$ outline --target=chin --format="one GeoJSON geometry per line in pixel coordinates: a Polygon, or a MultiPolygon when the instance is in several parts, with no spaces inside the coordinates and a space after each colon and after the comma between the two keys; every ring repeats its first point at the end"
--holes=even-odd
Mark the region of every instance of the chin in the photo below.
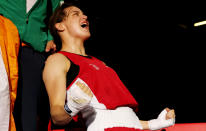
{"type": "Polygon", "coordinates": [[[91,34],[90,33],[84,36],[84,40],[86,40],[90,38],[91,34]]]}

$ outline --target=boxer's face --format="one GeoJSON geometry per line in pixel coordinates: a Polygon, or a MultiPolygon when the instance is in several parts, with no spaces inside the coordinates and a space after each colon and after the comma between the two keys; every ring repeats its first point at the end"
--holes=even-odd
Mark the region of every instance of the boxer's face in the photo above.
{"type": "Polygon", "coordinates": [[[65,30],[70,36],[79,38],[84,39],[88,39],[90,37],[89,24],[88,19],[87,21],[87,16],[85,15],[84,14],[80,9],[74,6],[72,6],[65,9],[65,15],[66,13],[65,19],[61,22],[64,28],[64,32],[65,30]]]}

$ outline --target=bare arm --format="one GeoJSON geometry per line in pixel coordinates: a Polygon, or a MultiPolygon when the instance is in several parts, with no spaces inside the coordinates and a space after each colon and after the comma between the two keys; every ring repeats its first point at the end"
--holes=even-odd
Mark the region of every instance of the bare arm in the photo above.
{"type": "Polygon", "coordinates": [[[61,54],[56,53],[48,57],[47,62],[46,60],[45,67],[43,73],[43,78],[46,88],[49,97],[50,105],[50,111],[53,122],[58,125],[64,125],[68,123],[72,120],[72,117],[65,112],[64,108],[66,97],[66,74],[70,67],[70,62],[66,57],[61,54]]]}
{"type": "Polygon", "coordinates": [[[143,129],[144,130],[148,130],[149,129],[148,122],[149,121],[146,121],[140,120],[141,125],[143,129]]]}

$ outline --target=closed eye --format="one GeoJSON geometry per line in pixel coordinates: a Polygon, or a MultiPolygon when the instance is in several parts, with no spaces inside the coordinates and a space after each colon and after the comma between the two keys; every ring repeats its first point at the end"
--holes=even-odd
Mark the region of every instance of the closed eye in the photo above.
{"type": "Polygon", "coordinates": [[[75,15],[79,16],[79,11],[75,11],[74,10],[73,15],[75,15]]]}

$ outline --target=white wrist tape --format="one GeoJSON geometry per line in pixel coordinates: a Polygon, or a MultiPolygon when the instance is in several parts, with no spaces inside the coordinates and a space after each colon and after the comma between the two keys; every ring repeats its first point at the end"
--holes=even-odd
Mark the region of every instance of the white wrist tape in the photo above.
{"type": "Polygon", "coordinates": [[[82,92],[82,88],[89,90],[90,90],[88,86],[84,81],[79,78],[78,78],[69,89],[68,91],[67,89],[67,99],[66,104],[64,108],[68,114],[72,115],[70,116],[75,116],[77,113],[83,109],[88,106],[92,98],[83,91],[82,92]]]}
{"type": "Polygon", "coordinates": [[[149,121],[148,120],[148,125],[150,130],[156,130],[167,127],[171,126],[175,124],[175,118],[170,119],[166,120],[166,117],[167,111],[164,109],[159,115],[157,119],[153,119],[149,121]]]}

